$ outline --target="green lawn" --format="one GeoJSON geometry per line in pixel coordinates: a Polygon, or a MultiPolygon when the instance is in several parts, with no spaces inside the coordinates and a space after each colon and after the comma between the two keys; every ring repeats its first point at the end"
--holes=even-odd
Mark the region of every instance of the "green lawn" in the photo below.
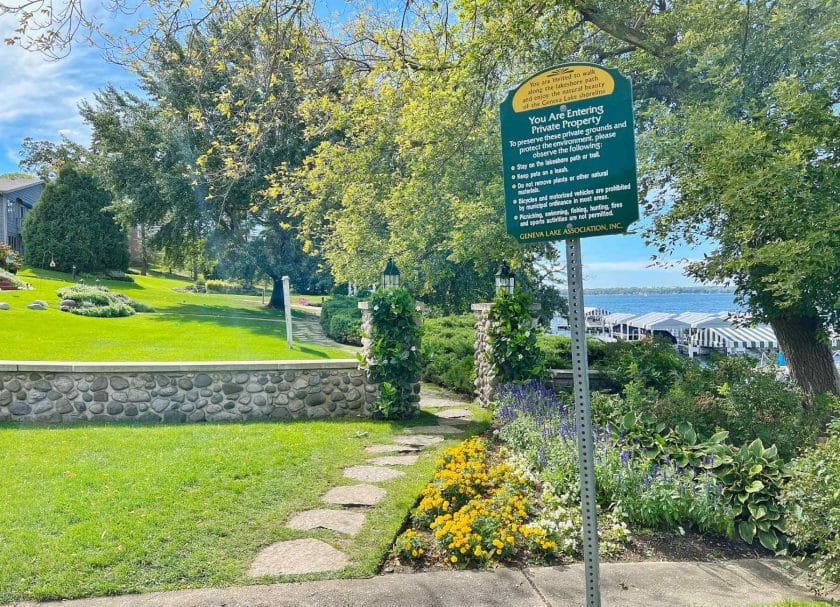
{"type": "Polygon", "coordinates": [[[134,276],[135,282],[101,281],[102,284],[155,308],[155,314],[139,314],[126,318],[88,318],[58,311],[56,289],[69,284],[69,275],[53,272],[24,270],[19,277],[33,284],[35,290],[0,292],[0,300],[10,304],[11,310],[0,312],[0,360],[95,361],[172,361],[349,358],[348,352],[314,344],[296,343],[293,352],[287,346],[282,312],[263,308],[260,297],[236,295],[198,294],[176,291],[190,282],[152,276],[134,276]],[[49,310],[36,312],[25,307],[35,299],[43,299],[51,305],[49,310]]]}
{"type": "MultiPolygon", "coordinates": [[[[455,442],[451,440],[427,451],[416,465],[405,468],[406,476],[384,484],[388,496],[368,513],[368,522],[360,534],[351,539],[329,531],[301,532],[286,529],[283,524],[293,513],[321,506],[320,497],[332,486],[354,483],[342,477],[341,468],[365,462],[364,444],[387,442],[404,424],[369,421],[309,421],[302,422],[150,426],[138,425],[87,425],[52,427],[0,426],[0,556],[0,603],[21,599],[43,599],[249,583],[244,574],[256,552],[273,541],[315,536],[343,550],[354,563],[341,577],[373,575],[422,487],[432,475],[436,451],[455,442]]],[[[412,423],[427,423],[426,413],[412,423]]]]}

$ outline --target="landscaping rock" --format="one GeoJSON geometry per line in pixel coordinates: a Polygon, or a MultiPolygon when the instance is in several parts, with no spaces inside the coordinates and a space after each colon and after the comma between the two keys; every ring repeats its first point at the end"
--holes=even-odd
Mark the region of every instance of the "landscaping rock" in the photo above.
{"type": "Polygon", "coordinates": [[[450,426],[419,426],[417,427],[406,428],[404,431],[407,433],[416,434],[433,434],[448,435],[463,434],[464,430],[450,426]]]}
{"type": "Polygon", "coordinates": [[[418,455],[398,455],[396,456],[384,456],[370,459],[368,461],[372,464],[379,466],[404,465],[412,465],[416,463],[419,457],[418,455]]]}
{"type": "Polygon", "coordinates": [[[113,389],[118,390],[124,390],[128,388],[129,384],[128,380],[123,377],[119,376],[114,376],[110,378],[110,384],[113,389]]]}
{"type": "Polygon", "coordinates": [[[396,443],[417,446],[429,446],[441,443],[444,439],[440,436],[418,435],[420,434],[412,436],[403,435],[395,436],[392,440],[396,443]]]}
{"type": "Polygon", "coordinates": [[[344,469],[343,473],[345,477],[364,482],[385,482],[402,476],[406,473],[396,470],[379,466],[370,466],[363,465],[359,466],[352,466],[344,469]]]}
{"type": "Polygon", "coordinates": [[[26,307],[33,310],[48,310],[48,305],[46,301],[40,300],[35,300],[26,307]]]}
{"type": "Polygon", "coordinates": [[[421,447],[416,445],[396,444],[375,444],[364,447],[367,453],[408,453],[421,451],[421,447]]]}
{"type": "Polygon", "coordinates": [[[355,535],[360,531],[366,520],[365,514],[361,512],[345,510],[323,509],[316,509],[299,513],[290,519],[286,526],[293,529],[304,530],[323,528],[350,535],[355,535]]]}
{"type": "Polygon", "coordinates": [[[314,539],[300,539],[296,540],[278,542],[266,547],[257,555],[248,571],[248,577],[290,575],[342,570],[351,563],[345,555],[328,544],[314,539]]]}
{"type": "Polygon", "coordinates": [[[384,498],[386,494],[385,490],[377,486],[366,484],[359,484],[357,485],[336,487],[328,491],[322,499],[326,503],[347,506],[371,506],[375,505],[384,498]]]}
{"type": "Polygon", "coordinates": [[[437,411],[435,414],[436,417],[447,419],[472,419],[472,412],[467,409],[449,409],[445,410],[437,411]]]}
{"type": "Polygon", "coordinates": [[[0,302],[0,310],[9,310],[10,308],[9,304],[5,302],[0,302]]]}

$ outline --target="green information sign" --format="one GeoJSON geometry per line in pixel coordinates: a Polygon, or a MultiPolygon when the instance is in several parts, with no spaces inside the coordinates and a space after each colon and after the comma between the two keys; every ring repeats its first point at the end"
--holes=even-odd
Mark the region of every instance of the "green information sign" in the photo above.
{"type": "Polygon", "coordinates": [[[631,84],[617,70],[587,63],[569,63],[550,68],[535,75],[510,92],[500,107],[507,231],[521,243],[569,239],[625,232],[630,224],[639,219],[631,84]]]}

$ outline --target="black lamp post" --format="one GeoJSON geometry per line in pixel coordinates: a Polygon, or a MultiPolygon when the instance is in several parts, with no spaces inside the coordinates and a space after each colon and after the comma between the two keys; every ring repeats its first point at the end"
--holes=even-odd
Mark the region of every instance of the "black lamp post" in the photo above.
{"type": "Polygon", "coordinates": [[[392,258],[389,257],[385,267],[381,275],[381,287],[387,290],[390,290],[398,288],[400,284],[400,273],[392,258]]]}
{"type": "Polygon", "coordinates": [[[502,262],[499,267],[495,275],[495,280],[497,292],[501,289],[504,293],[513,294],[515,287],[515,278],[509,266],[506,262],[502,262]]]}
{"type": "Polygon", "coordinates": [[[75,264],[73,264],[71,269],[72,271],[72,279],[74,283],[76,279],[77,268],[75,264]]]}

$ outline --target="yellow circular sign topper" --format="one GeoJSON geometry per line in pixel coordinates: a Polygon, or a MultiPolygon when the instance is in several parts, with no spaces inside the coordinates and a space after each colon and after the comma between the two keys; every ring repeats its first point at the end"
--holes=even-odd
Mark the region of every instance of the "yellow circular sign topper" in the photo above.
{"type": "Polygon", "coordinates": [[[591,65],[575,65],[561,67],[537,75],[525,82],[516,90],[512,102],[513,110],[518,113],[612,94],[614,89],[614,80],[611,74],[605,70],[591,65]]]}

